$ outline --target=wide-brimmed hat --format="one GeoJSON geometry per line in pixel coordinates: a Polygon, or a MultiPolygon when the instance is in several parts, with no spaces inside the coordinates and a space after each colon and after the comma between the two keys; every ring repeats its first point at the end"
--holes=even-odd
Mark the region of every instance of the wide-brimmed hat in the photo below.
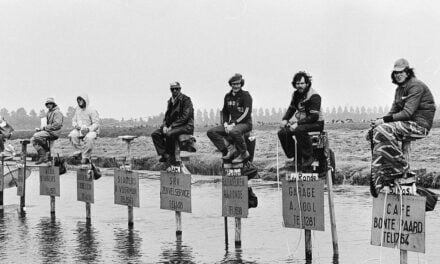
{"type": "Polygon", "coordinates": [[[48,97],[45,102],[45,105],[50,104],[56,105],[55,101],[53,97],[48,97]]]}

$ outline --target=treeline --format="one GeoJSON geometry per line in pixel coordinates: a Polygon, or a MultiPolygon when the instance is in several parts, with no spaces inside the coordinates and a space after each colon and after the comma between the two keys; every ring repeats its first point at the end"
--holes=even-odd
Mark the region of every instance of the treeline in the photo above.
{"type": "MultiPolygon", "coordinates": [[[[387,106],[383,107],[348,106],[340,107],[325,108],[323,112],[324,118],[327,122],[333,123],[344,122],[365,122],[385,115],[389,109],[387,106]]],[[[33,109],[28,112],[22,107],[10,112],[3,107],[0,111],[0,115],[17,130],[26,130],[33,129],[40,126],[40,118],[46,115],[45,110],[40,110],[38,113],[33,109]]],[[[146,118],[135,118],[118,120],[113,118],[101,118],[101,124],[104,127],[140,127],[145,126],[156,127],[161,125],[165,114],[162,112],[157,115],[146,118]]],[[[284,108],[254,108],[252,114],[253,120],[256,125],[269,124],[274,124],[279,122],[282,118],[287,109],[284,108]]],[[[220,109],[213,109],[207,110],[195,109],[195,122],[196,126],[212,126],[220,123],[220,109]]],[[[64,114],[64,129],[68,129],[72,127],[72,119],[75,111],[73,107],[69,107],[64,114]]],[[[440,110],[436,112],[435,119],[440,119],[440,110]]],[[[440,109],[440,105],[436,108],[440,109]]]]}

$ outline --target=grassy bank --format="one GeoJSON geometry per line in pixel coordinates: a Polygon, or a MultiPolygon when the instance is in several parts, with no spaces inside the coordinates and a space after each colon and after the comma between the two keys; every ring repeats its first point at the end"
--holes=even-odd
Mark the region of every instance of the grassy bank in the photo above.
{"type": "MultiPolygon", "coordinates": [[[[371,155],[369,144],[364,138],[368,126],[364,129],[353,129],[353,127],[337,128],[326,128],[329,135],[330,146],[336,154],[336,184],[344,182],[351,184],[367,185],[369,176],[371,155]]],[[[412,143],[411,162],[411,168],[416,171],[422,186],[434,188],[440,188],[440,169],[437,165],[440,158],[440,152],[437,148],[440,144],[440,129],[435,128],[427,138],[412,143]]],[[[256,128],[253,132],[257,140],[254,164],[258,167],[260,177],[269,180],[275,180],[277,168],[277,152],[279,157],[279,166],[282,171],[284,165],[287,160],[282,150],[277,144],[276,127],[265,126],[260,129],[256,128]]],[[[189,153],[190,160],[185,164],[193,174],[212,175],[218,175],[222,174],[220,155],[206,136],[206,131],[195,132],[197,153],[189,153]]],[[[93,158],[98,166],[108,168],[117,167],[122,164],[126,154],[126,146],[120,139],[108,137],[101,137],[97,140],[93,158]]],[[[150,136],[141,136],[133,141],[131,150],[134,158],[134,169],[159,171],[165,169],[163,164],[160,164],[150,136]]],[[[55,142],[55,152],[67,157],[74,151],[66,138],[61,138],[55,142]]],[[[21,149],[18,139],[11,141],[17,150],[21,149]]],[[[28,150],[31,155],[36,155],[34,148],[30,144],[28,150]]],[[[130,130],[119,133],[122,134],[137,134],[130,130]]],[[[75,160],[69,159],[69,164],[78,164],[75,160]]]]}

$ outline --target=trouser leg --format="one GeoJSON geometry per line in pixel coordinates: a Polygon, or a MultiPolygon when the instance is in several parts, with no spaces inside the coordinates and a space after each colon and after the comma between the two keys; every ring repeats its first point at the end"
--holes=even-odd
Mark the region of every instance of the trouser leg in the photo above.
{"type": "Polygon", "coordinates": [[[245,143],[244,136],[244,134],[250,131],[251,131],[252,127],[248,124],[237,124],[229,133],[229,135],[232,139],[234,144],[237,149],[238,153],[242,154],[243,153],[247,151],[247,147],[245,143]]]}
{"type": "Polygon", "coordinates": [[[172,157],[174,157],[175,153],[175,148],[176,142],[178,139],[179,135],[189,133],[188,129],[181,127],[177,128],[174,128],[168,131],[165,135],[165,149],[166,153],[170,155],[172,157]]]}
{"type": "Polygon", "coordinates": [[[82,149],[79,137],[80,137],[80,132],[77,130],[75,129],[71,131],[68,136],[72,146],[78,151],[82,151],[82,149]]]}
{"type": "Polygon", "coordinates": [[[293,158],[295,155],[295,143],[292,137],[293,135],[293,133],[286,128],[283,128],[278,131],[278,137],[283,150],[287,157],[288,158],[293,158]]]}
{"type": "Polygon", "coordinates": [[[5,138],[4,140],[4,135],[0,133],[0,152],[3,152],[5,148],[4,147],[4,142],[5,138]]]}
{"type": "Polygon", "coordinates": [[[97,139],[97,135],[96,132],[88,132],[84,138],[84,144],[82,152],[82,157],[85,158],[89,159],[91,158],[91,154],[94,148],[96,137],[97,139]]]}
{"type": "Polygon", "coordinates": [[[224,140],[224,138],[227,134],[224,127],[222,126],[217,126],[212,128],[207,131],[207,136],[216,147],[219,150],[224,154],[226,154],[227,151],[226,146],[224,140]]]}
{"type": "Polygon", "coordinates": [[[156,130],[151,134],[151,135],[153,143],[158,154],[159,155],[163,156],[166,152],[165,141],[164,135],[161,128],[156,130]]]}

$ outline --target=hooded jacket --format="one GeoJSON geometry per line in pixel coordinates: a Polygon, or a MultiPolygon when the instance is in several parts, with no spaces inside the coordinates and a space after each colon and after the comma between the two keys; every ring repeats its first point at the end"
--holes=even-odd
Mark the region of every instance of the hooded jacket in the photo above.
{"type": "Polygon", "coordinates": [[[434,99],[431,92],[427,86],[417,78],[413,77],[405,83],[396,87],[395,96],[390,112],[383,118],[384,122],[403,121],[414,121],[419,125],[429,130],[431,129],[436,109],[434,99]]]}
{"type": "Polygon", "coordinates": [[[99,116],[97,111],[90,107],[90,102],[88,97],[86,93],[81,95],[77,96],[77,98],[81,98],[84,100],[86,104],[85,108],[82,108],[78,106],[75,109],[75,113],[73,117],[72,122],[73,127],[87,127],[90,131],[95,132],[99,135],[100,129],[100,121],[99,116]]]}
{"type": "Polygon", "coordinates": [[[289,120],[295,114],[296,119],[298,125],[318,122],[323,122],[323,118],[321,108],[321,98],[319,94],[315,90],[310,87],[305,93],[300,93],[297,91],[294,92],[292,96],[291,102],[282,120],[289,120]]]}
{"type": "Polygon", "coordinates": [[[53,102],[50,102],[54,104],[54,108],[53,108],[47,112],[46,117],[46,126],[44,127],[44,131],[46,131],[50,133],[57,138],[60,136],[61,129],[63,124],[63,115],[60,110],[58,106],[53,102]]]}
{"type": "Polygon", "coordinates": [[[194,112],[192,103],[191,98],[181,93],[174,99],[170,98],[167,103],[167,108],[164,119],[163,124],[168,127],[174,128],[179,127],[186,127],[189,131],[189,133],[193,133],[194,129],[194,112]]]}

